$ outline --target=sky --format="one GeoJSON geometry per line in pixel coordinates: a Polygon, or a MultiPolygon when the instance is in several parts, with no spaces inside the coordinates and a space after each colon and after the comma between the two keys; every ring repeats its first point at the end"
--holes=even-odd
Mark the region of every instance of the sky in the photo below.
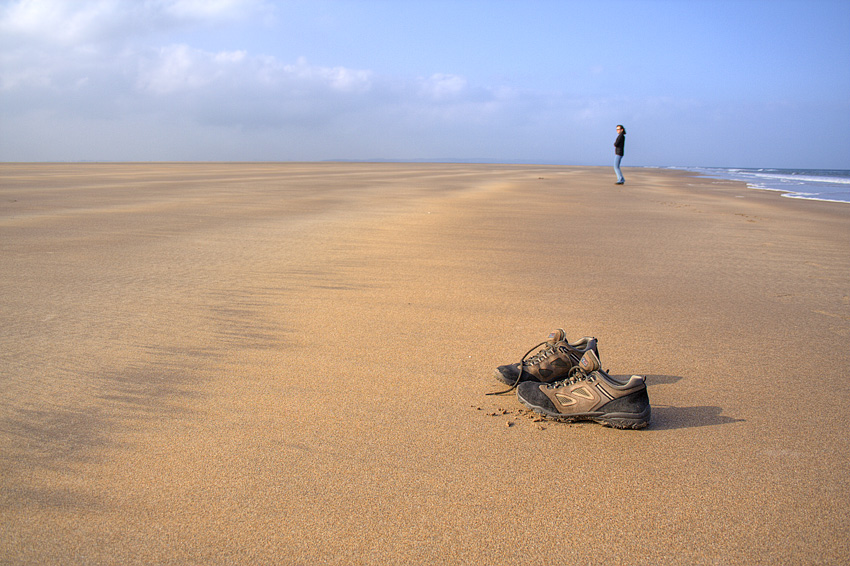
{"type": "Polygon", "coordinates": [[[0,161],[210,161],[459,160],[577,165],[610,165],[617,123],[627,128],[625,165],[850,169],[850,1],[844,0],[290,0],[0,0],[0,161]]]}

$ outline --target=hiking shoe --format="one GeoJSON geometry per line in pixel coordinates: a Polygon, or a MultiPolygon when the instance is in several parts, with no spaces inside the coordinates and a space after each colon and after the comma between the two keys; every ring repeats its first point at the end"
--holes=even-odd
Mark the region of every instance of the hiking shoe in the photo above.
{"type": "Polygon", "coordinates": [[[572,343],[567,341],[565,331],[561,328],[549,334],[548,339],[529,350],[522,358],[520,363],[499,366],[496,370],[495,375],[496,379],[508,385],[515,386],[522,382],[528,381],[548,383],[567,378],[570,370],[578,364],[584,354],[588,351],[593,351],[596,357],[599,357],[596,338],[584,337],[572,343]],[[545,346],[532,356],[528,357],[532,352],[541,346],[545,346]]]}
{"type": "Polygon", "coordinates": [[[587,351],[572,372],[569,378],[552,383],[522,382],[517,387],[517,397],[524,405],[550,419],[570,422],[580,420],[588,420],[621,429],[637,429],[646,427],[649,423],[651,411],[644,377],[633,375],[625,382],[610,376],[602,370],[597,356],[591,351],[587,351]]]}

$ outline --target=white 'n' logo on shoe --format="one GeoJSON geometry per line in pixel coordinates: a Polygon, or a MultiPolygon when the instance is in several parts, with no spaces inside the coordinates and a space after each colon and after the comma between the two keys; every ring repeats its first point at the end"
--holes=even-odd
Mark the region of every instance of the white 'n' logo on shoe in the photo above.
{"type": "Polygon", "coordinates": [[[572,396],[562,393],[556,393],[555,396],[563,406],[567,407],[575,404],[579,401],[573,397],[576,397],[591,401],[595,399],[593,393],[585,386],[583,385],[570,392],[572,396]]]}

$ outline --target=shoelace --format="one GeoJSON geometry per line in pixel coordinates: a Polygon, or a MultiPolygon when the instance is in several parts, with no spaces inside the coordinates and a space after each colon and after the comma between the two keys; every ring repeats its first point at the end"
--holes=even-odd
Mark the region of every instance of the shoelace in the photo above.
{"type": "MultiPolygon", "coordinates": [[[[536,365],[547,359],[551,355],[555,353],[556,349],[556,345],[553,344],[547,348],[541,350],[529,359],[521,361],[521,366],[529,366],[536,365]]],[[[547,343],[545,342],[534,347],[536,348],[541,345],[547,343]]]]}
{"type": "Polygon", "coordinates": [[[570,385],[585,380],[592,381],[595,379],[592,374],[588,374],[578,365],[573,367],[569,370],[567,378],[547,384],[546,387],[550,389],[555,388],[562,387],[566,385],[570,385]]]}
{"type": "Polygon", "coordinates": [[[529,354],[541,346],[548,344],[548,340],[536,345],[529,350],[522,358],[519,364],[519,369],[517,377],[513,385],[509,388],[503,391],[487,393],[486,395],[501,395],[509,392],[515,389],[520,381],[523,372],[522,367],[530,365],[535,365],[546,359],[550,354],[554,353],[556,345],[553,344],[539,352],[527,360],[529,354]]]}

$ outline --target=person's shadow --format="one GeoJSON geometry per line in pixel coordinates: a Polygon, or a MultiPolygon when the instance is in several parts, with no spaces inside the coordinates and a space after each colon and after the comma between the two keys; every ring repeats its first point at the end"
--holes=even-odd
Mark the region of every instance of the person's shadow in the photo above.
{"type": "MultiPolygon", "coordinates": [[[[649,430],[665,430],[729,424],[739,422],[744,422],[744,420],[722,415],[723,407],[713,406],[703,406],[681,407],[653,404],[650,395],[651,412],[651,418],[649,430]]],[[[675,383],[681,380],[680,376],[660,375],[648,375],[646,382],[650,392],[653,385],[665,385],[675,383]]]]}

